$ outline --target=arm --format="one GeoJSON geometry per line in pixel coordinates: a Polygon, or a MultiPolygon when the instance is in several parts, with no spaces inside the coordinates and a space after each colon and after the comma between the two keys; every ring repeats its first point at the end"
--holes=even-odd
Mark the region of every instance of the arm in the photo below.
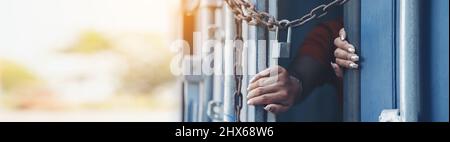
{"type": "Polygon", "coordinates": [[[334,38],[339,35],[339,31],[342,27],[342,21],[332,21],[320,25],[313,29],[308,35],[301,47],[297,56],[291,65],[291,74],[297,78],[302,81],[303,89],[301,94],[297,99],[298,102],[305,98],[307,94],[309,94],[317,87],[329,82],[336,83],[336,81],[340,81],[340,78],[337,78],[332,66],[330,63],[334,61],[334,57],[333,53],[336,48],[333,44],[334,38]]]}

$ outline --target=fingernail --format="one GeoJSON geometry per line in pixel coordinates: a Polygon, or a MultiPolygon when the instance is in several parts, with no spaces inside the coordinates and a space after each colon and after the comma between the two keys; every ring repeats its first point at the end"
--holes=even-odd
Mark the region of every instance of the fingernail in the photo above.
{"type": "Polygon", "coordinates": [[[331,64],[332,68],[335,69],[336,69],[336,67],[332,62],[331,64]]]}
{"type": "Polygon", "coordinates": [[[251,82],[253,82],[256,76],[255,76],[251,78],[250,81],[251,82]]]}
{"type": "Polygon", "coordinates": [[[358,67],[358,65],[354,63],[352,63],[348,66],[350,66],[350,68],[357,69],[358,67]]]}
{"type": "Polygon", "coordinates": [[[353,55],[352,57],[351,55],[351,60],[356,62],[359,61],[359,56],[355,55],[353,55]]]}
{"type": "Polygon", "coordinates": [[[329,63],[334,67],[338,64],[331,62],[329,63]]]}
{"type": "Polygon", "coordinates": [[[344,41],[346,37],[345,29],[341,29],[339,32],[341,40],[344,41]]]}
{"type": "Polygon", "coordinates": [[[340,40],[344,41],[345,39],[345,37],[341,36],[340,35],[340,40]]]}
{"type": "Polygon", "coordinates": [[[349,47],[348,50],[349,52],[354,53],[355,53],[355,49],[351,47],[349,47]]]}
{"type": "Polygon", "coordinates": [[[270,111],[271,107],[268,105],[263,108],[267,111],[270,111]]]}
{"type": "Polygon", "coordinates": [[[252,105],[252,102],[251,101],[247,101],[247,102],[248,105],[252,105]]]}

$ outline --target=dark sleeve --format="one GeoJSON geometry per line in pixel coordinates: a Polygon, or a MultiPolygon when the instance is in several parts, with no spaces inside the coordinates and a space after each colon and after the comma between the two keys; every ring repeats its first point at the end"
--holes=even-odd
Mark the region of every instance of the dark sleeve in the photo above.
{"type": "Polygon", "coordinates": [[[300,48],[296,58],[294,60],[290,66],[290,73],[294,76],[301,80],[303,89],[300,96],[297,100],[302,100],[307,95],[311,93],[314,88],[321,86],[327,83],[331,83],[337,85],[339,91],[338,83],[340,79],[337,78],[332,67],[330,63],[335,61],[334,55],[334,51],[336,48],[334,45],[334,39],[339,36],[339,31],[343,26],[341,19],[335,21],[327,22],[319,25],[314,28],[307,36],[300,48]]]}

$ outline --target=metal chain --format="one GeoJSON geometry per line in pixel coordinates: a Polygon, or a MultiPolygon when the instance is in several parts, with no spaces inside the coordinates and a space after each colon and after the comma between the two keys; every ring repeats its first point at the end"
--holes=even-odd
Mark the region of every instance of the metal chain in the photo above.
{"type": "Polygon", "coordinates": [[[343,5],[350,0],[335,0],[327,4],[323,4],[318,6],[313,9],[308,13],[301,18],[290,21],[285,19],[283,20],[277,20],[274,16],[269,14],[266,12],[258,12],[255,7],[252,3],[245,0],[225,0],[225,1],[231,9],[234,14],[234,16],[238,21],[243,20],[247,21],[249,25],[261,25],[267,27],[271,31],[275,31],[277,27],[281,29],[285,29],[289,27],[295,28],[303,25],[311,21],[311,20],[320,18],[328,14],[329,10],[343,5]]]}
{"type": "MultiPolygon", "coordinates": [[[[293,28],[296,27],[301,26],[314,19],[317,19],[327,15],[329,10],[338,6],[345,4],[349,0],[335,0],[330,3],[321,5],[313,9],[307,14],[300,18],[292,21],[286,20],[286,19],[278,21],[274,16],[269,14],[266,12],[258,12],[253,4],[244,0],[224,0],[230,7],[233,13],[236,20],[236,34],[235,41],[243,41],[242,34],[242,21],[246,20],[249,25],[260,25],[264,26],[268,28],[268,30],[274,31],[277,29],[285,29],[289,27],[293,28]]],[[[242,53],[240,47],[235,47],[234,53],[236,60],[234,66],[234,77],[236,85],[236,89],[234,93],[235,103],[235,112],[236,122],[240,122],[240,114],[243,104],[241,88],[242,88],[242,63],[241,59],[242,53]]],[[[241,46],[236,44],[235,44],[235,46],[241,46]]]]}
{"type": "Polygon", "coordinates": [[[234,77],[236,85],[236,89],[234,93],[235,101],[235,110],[236,122],[241,122],[240,119],[240,113],[242,108],[243,102],[242,103],[243,96],[241,91],[242,87],[242,81],[243,77],[242,72],[242,50],[243,46],[242,27],[242,21],[240,20],[236,20],[235,25],[236,23],[236,34],[235,41],[238,43],[235,43],[235,49],[234,54],[235,58],[234,67],[234,77]]]}

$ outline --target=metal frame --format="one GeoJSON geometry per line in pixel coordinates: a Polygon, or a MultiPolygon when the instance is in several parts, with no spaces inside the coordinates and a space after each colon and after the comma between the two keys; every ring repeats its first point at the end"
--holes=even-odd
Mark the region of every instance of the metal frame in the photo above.
{"type": "Polygon", "coordinates": [[[199,108],[199,122],[209,122],[212,120],[208,114],[209,110],[208,106],[210,105],[211,100],[213,100],[214,76],[214,70],[209,70],[211,63],[214,63],[215,51],[217,44],[216,45],[217,38],[216,34],[218,31],[217,25],[216,11],[221,8],[222,1],[218,0],[201,0],[198,13],[199,17],[199,23],[197,29],[201,32],[202,42],[201,49],[203,81],[200,83],[201,93],[199,100],[200,101],[199,108]],[[203,68],[207,67],[208,69],[203,68]]]}
{"type": "Polygon", "coordinates": [[[234,64],[234,41],[233,43],[235,36],[235,20],[234,15],[229,7],[225,7],[225,27],[227,27],[225,30],[225,36],[224,59],[224,95],[223,110],[224,108],[223,115],[223,121],[228,122],[235,122],[236,118],[235,113],[234,91],[236,90],[235,82],[233,74],[234,64]]]}
{"type": "MultiPolygon", "coordinates": [[[[248,59],[248,68],[249,78],[251,78],[256,74],[264,70],[268,67],[268,50],[267,46],[269,37],[268,36],[268,31],[266,28],[258,26],[248,26],[248,37],[249,41],[254,42],[249,44],[248,54],[250,59],[248,59]]],[[[263,106],[248,106],[247,114],[249,119],[246,121],[253,122],[266,122],[267,114],[263,106]]],[[[256,10],[269,12],[269,0],[252,0],[256,7],[256,10]]]]}
{"type": "Polygon", "coordinates": [[[398,93],[400,100],[399,99],[400,107],[399,105],[401,120],[405,122],[417,122],[420,108],[420,95],[421,91],[420,78],[420,47],[421,43],[420,32],[420,6],[421,0],[399,0],[399,33],[398,68],[398,85],[399,83],[398,93]]]}
{"type": "MultiPolygon", "coordinates": [[[[361,116],[360,112],[361,110],[360,93],[360,73],[359,69],[355,70],[349,70],[345,71],[344,78],[344,98],[343,103],[344,101],[343,112],[343,121],[348,122],[358,122],[361,120],[361,116]]],[[[350,0],[344,7],[344,26],[346,30],[347,34],[347,40],[355,46],[357,55],[361,52],[360,43],[360,30],[361,4],[359,0],[350,0]]]]}

